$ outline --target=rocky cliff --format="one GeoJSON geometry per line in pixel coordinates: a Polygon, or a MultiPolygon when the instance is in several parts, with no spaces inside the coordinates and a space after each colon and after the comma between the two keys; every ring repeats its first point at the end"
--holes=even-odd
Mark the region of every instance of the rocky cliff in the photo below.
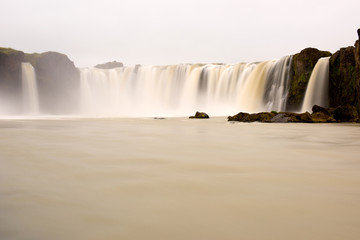
{"type": "Polygon", "coordinates": [[[340,105],[351,105],[356,106],[358,110],[360,110],[359,99],[359,80],[356,67],[355,51],[354,47],[351,46],[346,48],[342,48],[331,56],[330,60],[329,75],[329,102],[331,107],[336,107],[340,105]]]}
{"type": "Polygon", "coordinates": [[[6,102],[2,107],[6,106],[7,109],[0,109],[10,113],[19,113],[22,109],[22,81],[21,62],[30,62],[33,66],[35,70],[37,78],[40,107],[41,112],[51,114],[59,114],[70,113],[76,110],[79,104],[79,93],[80,75],[79,71],[66,55],[55,52],[48,52],[40,54],[36,53],[32,54],[26,54],[23,52],[8,48],[0,48],[0,102],[6,102]]]}
{"type": "Polygon", "coordinates": [[[55,114],[71,113],[77,110],[79,103],[79,96],[80,74],[79,70],[75,66],[73,62],[65,55],[57,52],[47,52],[40,54],[27,54],[25,59],[34,66],[37,76],[40,105],[41,111],[46,113],[55,114]]]}
{"type": "MultiPolygon", "coordinates": [[[[24,59],[24,52],[8,48],[0,48],[0,101],[2,102],[7,101],[7,107],[6,111],[17,113],[16,109],[19,109],[22,101],[21,96],[21,63],[24,59]]],[[[5,104],[1,106],[5,108],[5,104]]]]}
{"type": "Polygon", "coordinates": [[[313,48],[307,48],[298,53],[293,56],[292,67],[290,75],[291,79],[290,88],[288,97],[286,111],[296,111],[301,108],[301,107],[306,90],[307,85],[311,75],[313,69],[319,58],[331,56],[331,53],[326,51],[321,51],[317,49],[313,48]]]}

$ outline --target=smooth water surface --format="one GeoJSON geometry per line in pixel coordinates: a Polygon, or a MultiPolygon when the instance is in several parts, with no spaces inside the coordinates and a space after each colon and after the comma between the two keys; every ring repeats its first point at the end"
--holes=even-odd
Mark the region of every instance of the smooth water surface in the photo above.
{"type": "Polygon", "coordinates": [[[0,120],[0,239],[13,240],[61,240],[66,239],[113,240],[156,240],[167,239],[171,240],[284,239],[307,239],[346,240],[359,239],[360,233],[360,126],[355,124],[290,124],[230,123],[224,118],[214,118],[207,120],[178,118],[158,119],[142,119],[15,120],[0,120]]]}

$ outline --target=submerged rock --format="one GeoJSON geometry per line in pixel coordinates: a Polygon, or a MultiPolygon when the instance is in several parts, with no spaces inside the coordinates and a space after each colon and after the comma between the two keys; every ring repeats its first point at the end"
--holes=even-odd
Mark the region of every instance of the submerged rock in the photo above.
{"type": "Polygon", "coordinates": [[[188,117],[191,118],[195,118],[204,119],[208,119],[209,118],[208,114],[207,114],[203,112],[195,112],[197,113],[193,116],[188,117]]]}

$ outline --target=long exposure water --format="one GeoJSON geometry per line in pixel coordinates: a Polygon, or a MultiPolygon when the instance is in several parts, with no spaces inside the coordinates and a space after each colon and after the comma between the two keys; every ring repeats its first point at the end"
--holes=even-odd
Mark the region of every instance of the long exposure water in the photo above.
{"type": "Polygon", "coordinates": [[[180,118],[158,119],[146,118],[102,119],[0,120],[0,239],[15,240],[62,240],[67,239],[112,240],[143,239],[150,240],[169,239],[173,240],[282,239],[309,239],[345,240],[359,239],[360,233],[360,126],[355,124],[288,124],[228,123],[224,117],[205,120],[180,118]]]}

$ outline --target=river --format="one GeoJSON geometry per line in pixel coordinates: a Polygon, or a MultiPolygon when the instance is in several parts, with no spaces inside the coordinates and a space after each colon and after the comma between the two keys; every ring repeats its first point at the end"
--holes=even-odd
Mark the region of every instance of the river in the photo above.
{"type": "Polygon", "coordinates": [[[147,118],[95,119],[26,119],[0,120],[0,240],[54,240],[75,239],[98,240],[158,240],[162,239],[177,240],[228,240],[237,239],[256,240],[265,239],[288,240],[309,239],[346,240],[359,239],[360,233],[360,124],[300,124],[230,123],[223,116],[205,120],[178,118],[157,119],[147,118]]]}

